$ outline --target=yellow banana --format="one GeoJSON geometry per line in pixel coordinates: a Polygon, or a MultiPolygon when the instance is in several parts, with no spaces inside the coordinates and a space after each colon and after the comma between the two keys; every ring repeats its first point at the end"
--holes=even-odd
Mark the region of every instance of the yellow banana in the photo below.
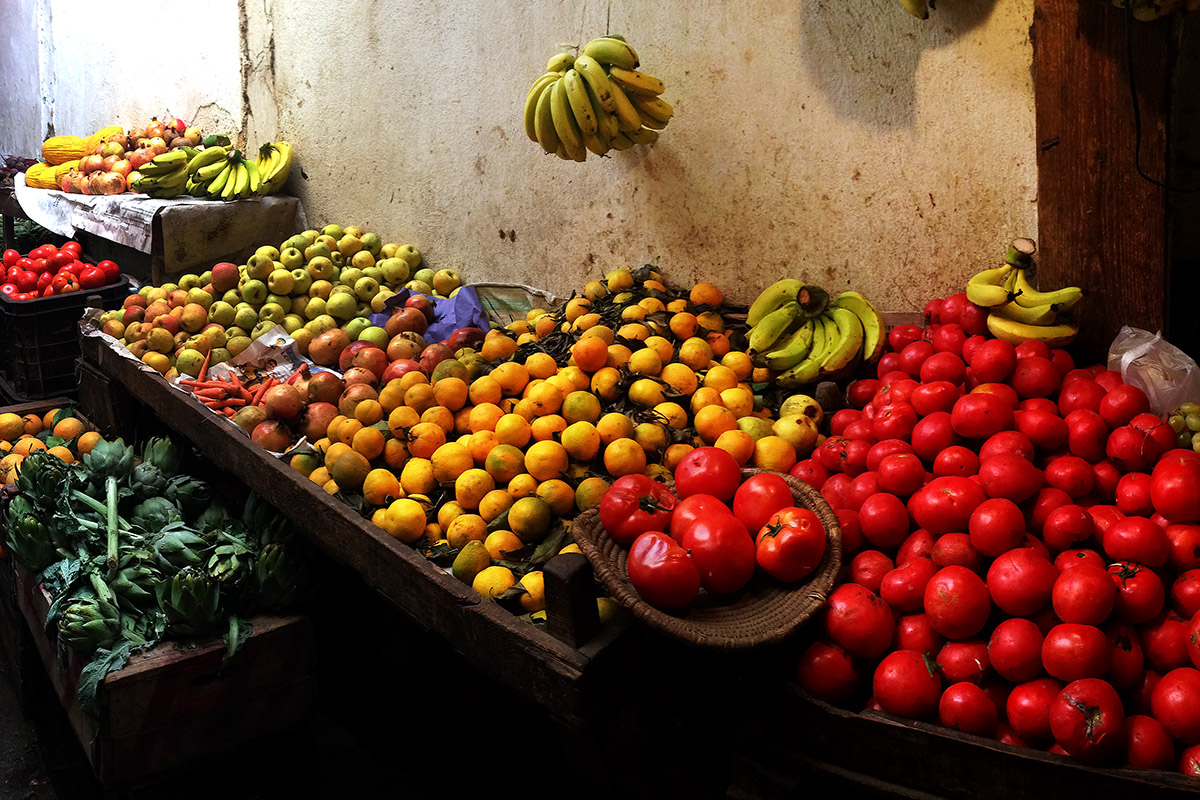
{"type": "Polygon", "coordinates": [[[1008,302],[1012,299],[1011,292],[1005,287],[1005,283],[1014,269],[1012,265],[1006,263],[1000,267],[983,270],[970,278],[966,287],[966,295],[971,302],[984,307],[996,307],[1008,302]]]}
{"type": "Polygon", "coordinates": [[[668,123],[657,119],[645,113],[639,111],[639,116],[643,127],[655,130],[664,130],[668,123]]]}
{"type": "Polygon", "coordinates": [[[560,78],[551,89],[550,103],[554,127],[559,139],[573,160],[581,161],[586,159],[586,150],[583,144],[581,133],[571,113],[567,97],[564,78],[560,78]]]}
{"type": "Polygon", "coordinates": [[[869,363],[878,359],[882,354],[886,340],[887,329],[882,316],[875,307],[860,294],[856,292],[841,292],[830,306],[848,309],[857,315],[864,329],[863,358],[869,363]]]}
{"type": "Polygon", "coordinates": [[[617,135],[609,139],[608,143],[612,149],[620,151],[628,150],[633,147],[635,143],[624,133],[618,133],[617,135]]]}
{"type": "Polygon", "coordinates": [[[624,89],[637,94],[650,95],[658,95],[665,91],[665,85],[663,81],[657,78],[635,70],[612,66],[609,71],[610,78],[624,89]]]}
{"type": "Polygon", "coordinates": [[[560,74],[571,68],[575,60],[575,55],[568,53],[560,53],[551,57],[548,61],[546,67],[546,72],[560,74]]]}
{"type": "Polygon", "coordinates": [[[637,130],[625,132],[625,135],[636,144],[652,144],[658,140],[658,131],[644,128],[637,130]]]}
{"type": "Polygon", "coordinates": [[[636,108],[644,114],[664,123],[668,122],[673,115],[673,107],[665,101],[657,97],[652,97],[636,94],[629,98],[636,108]]]}
{"type": "Polygon", "coordinates": [[[1028,282],[1025,270],[1019,270],[1014,287],[1018,293],[1015,300],[1021,306],[1028,308],[1049,304],[1054,304],[1057,310],[1066,310],[1078,303],[1083,296],[1083,291],[1080,287],[1072,286],[1049,292],[1039,291],[1028,282]]]}
{"type": "Polygon", "coordinates": [[[611,37],[601,37],[588,42],[582,49],[582,54],[592,58],[601,64],[632,70],[637,68],[640,63],[636,51],[624,40],[611,37]]]}
{"type": "Polygon", "coordinates": [[[615,99],[612,94],[611,83],[601,64],[593,58],[585,53],[577,58],[574,64],[574,68],[594,92],[602,108],[610,113],[616,111],[615,99]]]}
{"type": "Polygon", "coordinates": [[[560,141],[554,126],[551,107],[551,99],[555,91],[555,86],[552,82],[544,88],[537,102],[535,120],[535,129],[538,142],[546,153],[555,154],[558,150],[560,141]]]}
{"type": "Polygon", "coordinates": [[[1061,324],[1045,326],[1028,324],[1004,318],[992,312],[987,319],[988,330],[995,336],[1016,345],[1026,341],[1040,341],[1052,348],[1062,347],[1073,341],[1078,332],[1078,326],[1071,324],[1061,324]]]}
{"type": "Polygon", "coordinates": [[[597,131],[597,123],[592,105],[587,93],[586,84],[574,68],[567,70],[562,79],[569,108],[583,136],[594,136],[597,131]]]}
{"type": "Polygon", "coordinates": [[[557,73],[546,73],[535,80],[528,94],[524,110],[524,126],[528,137],[534,142],[538,141],[535,126],[536,110],[538,101],[542,92],[546,86],[554,82],[559,77],[557,73]]]}
{"type": "Polygon", "coordinates": [[[210,181],[206,190],[207,197],[214,199],[220,197],[225,185],[229,180],[234,170],[233,165],[226,161],[222,170],[210,181]]]}
{"type": "Polygon", "coordinates": [[[1015,302],[1011,302],[994,308],[991,312],[1007,319],[1032,325],[1051,325],[1055,323],[1057,316],[1055,304],[1046,304],[1029,308],[1023,307],[1015,302]]]}
{"type": "Polygon", "coordinates": [[[616,108],[615,113],[617,117],[619,126],[621,131],[627,133],[638,130],[642,127],[641,117],[636,109],[623,90],[617,84],[612,84],[611,88],[616,108]]]}
{"type": "Polygon", "coordinates": [[[248,174],[248,183],[247,192],[243,197],[249,196],[257,193],[261,186],[261,175],[258,167],[256,163],[247,159],[243,163],[245,164],[248,174]]]}

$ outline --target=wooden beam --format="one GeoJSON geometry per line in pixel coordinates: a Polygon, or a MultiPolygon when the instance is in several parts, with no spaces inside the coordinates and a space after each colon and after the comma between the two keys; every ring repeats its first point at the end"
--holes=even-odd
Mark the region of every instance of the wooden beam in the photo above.
{"type": "Polygon", "coordinates": [[[1134,70],[1142,121],[1141,164],[1147,173],[1160,181],[1165,177],[1171,21],[1135,22],[1123,10],[1106,3],[1036,0],[1033,26],[1036,121],[1038,144],[1039,286],[1042,290],[1080,284],[1091,293],[1077,309],[1081,330],[1076,354],[1089,362],[1103,361],[1113,338],[1123,323],[1155,331],[1166,327],[1166,192],[1139,176],[1135,164],[1135,129],[1126,53],[1127,35],[1132,35],[1134,70]]]}

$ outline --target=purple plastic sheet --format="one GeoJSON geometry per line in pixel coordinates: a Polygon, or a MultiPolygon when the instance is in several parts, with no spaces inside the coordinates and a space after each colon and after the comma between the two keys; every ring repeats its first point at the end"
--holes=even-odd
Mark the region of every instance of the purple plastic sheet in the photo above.
{"type": "MultiPolygon", "coordinates": [[[[456,330],[466,327],[475,327],[487,331],[490,326],[487,315],[473,286],[462,286],[454,298],[437,298],[426,295],[434,305],[434,320],[423,335],[427,342],[437,342],[444,341],[456,330]]],[[[410,290],[402,289],[386,300],[383,311],[370,316],[371,323],[379,327],[383,327],[396,308],[402,307],[409,297],[415,293],[410,290]]]]}

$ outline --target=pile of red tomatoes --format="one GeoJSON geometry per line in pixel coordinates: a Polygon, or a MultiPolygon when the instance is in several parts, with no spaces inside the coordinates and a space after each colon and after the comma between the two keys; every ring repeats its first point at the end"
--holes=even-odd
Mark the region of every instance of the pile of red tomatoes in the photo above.
{"type": "Polygon", "coordinates": [[[792,471],[819,489],[839,515],[843,536],[847,580],[832,593],[820,627],[823,635],[806,649],[798,665],[798,682],[812,695],[840,706],[873,708],[1017,745],[1072,755],[1083,762],[1200,772],[1200,455],[1177,447],[1174,429],[1151,411],[1145,394],[1102,367],[1077,369],[1069,354],[1034,341],[1018,345],[967,334],[954,312],[970,305],[957,296],[944,302],[925,329],[904,325],[891,331],[877,380],[860,380],[847,391],[851,407],[832,416],[832,435],[792,471]]]}
{"type": "Polygon", "coordinates": [[[10,249],[3,252],[3,280],[0,284],[0,294],[9,300],[24,301],[99,288],[119,282],[121,273],[118,265],[109,259],[93,264],[81,261],[81,245],[71,240],[59,248],[49,243],[35,248],[24,257],[18,251],[10,249]]]}

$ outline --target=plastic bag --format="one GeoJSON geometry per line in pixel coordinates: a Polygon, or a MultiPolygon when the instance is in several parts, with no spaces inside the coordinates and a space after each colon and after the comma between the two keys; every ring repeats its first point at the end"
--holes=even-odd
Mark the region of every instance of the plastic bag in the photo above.
{"type": "Polygon", "coordinates": [[[1148,397],[1151,409],[1157,414],[1164,416],[1184,403],[1200,401],[1200,366],[1188,355],[1162,338],[1161,334],[1124,326],[1113,341],[1108,354],[1108,369],[1119,372],[1126,383],[1142,389],[1148,397]]]}
{"type": "MultiPolygon", "coordinates": [[[[468,285],[461,288],[458,294],[451,298],[436,298],[426,295],[434,303],[434,320],[423,335],[428,342],[444,341],[456,330],[466,327],[477,327],[487,331],[489,327],[488,317],[473,286],[468,285]]],[[[413,292],[405,288],[400,290],[385,301],[383,312],[370,315],[370,319],[373,325],[383,327],[395,309],[402,307],[413,292]]]]}

